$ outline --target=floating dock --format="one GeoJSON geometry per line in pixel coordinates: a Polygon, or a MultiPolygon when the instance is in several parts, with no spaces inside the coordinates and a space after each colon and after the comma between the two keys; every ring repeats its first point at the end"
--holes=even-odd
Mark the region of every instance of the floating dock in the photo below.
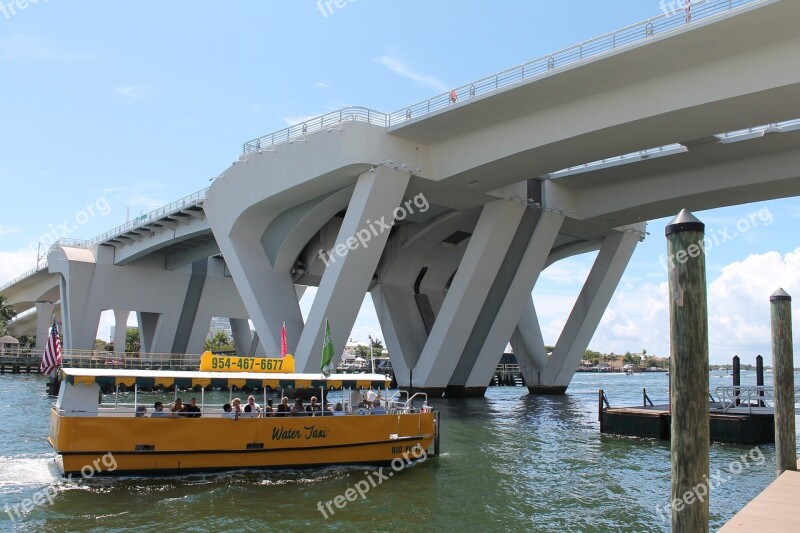
{"type": "Polygon", "coordinates": [[[17,356],[4,356],[0,358],[0,374],[5,374],[7,373],[16,374],[27,373],[25,374],[39,373],[40,361],[39,359],[33,357],[17,356]]]}
{"type": "MultiPolygon", "coordinates": [[[[710,440],[714,442],[741,444],[751,444],[774,443],[774,417],[770,408],[751,409],[743,408],[730,408],[719,402],[709,402],[710,424],[710,440]]],[[[667,440],[671,439],[671,417],[669,404],[614,408],[610,407],[604,394],[600,390],[599,403],[599,417],[601,433],[667,440]]]]}

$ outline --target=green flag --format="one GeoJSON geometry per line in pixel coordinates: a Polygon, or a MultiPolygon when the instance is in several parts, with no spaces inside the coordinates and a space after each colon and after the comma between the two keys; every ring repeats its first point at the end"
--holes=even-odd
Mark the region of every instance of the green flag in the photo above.
{"type": "Polygon", "coordinates": [[[327,319],[326,318],[325,334],[323,342],[321,362],[321,371],[326,378],[331,374],[331,364],[334,354],[334,348],[331,337],[330,327],[327,319]]]}

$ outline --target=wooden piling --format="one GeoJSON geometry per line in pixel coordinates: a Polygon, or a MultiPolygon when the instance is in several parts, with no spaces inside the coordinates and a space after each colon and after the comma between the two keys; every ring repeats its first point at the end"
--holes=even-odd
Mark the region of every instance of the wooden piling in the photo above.
{"type": "Polygon", "coordinates": [[[732,384],[734,388],[735,405],[738,406],[740,405],[740,392],[741,378],[740,359],[738,355],[734,355],[732,362],[732,384]]]}
{"type": "Polygon", "coordinates": [[[665,228],[669,265],[670,313],[670,383],[671,417],[672,482],[671,487],[672,531],[679,533],[707,533],[709,529],[709,498],[696,498],[697,487],[708,487],[710,430],[708,364],[707,299],[704,247],[704,224],[684,208],[665,228]]]}
{"type": "Polygon", "coordinates": [[[774,392],[774,417],[777,470],[778,476],[786,470],[797,471],[796,444],[794,382],[791,307],[791,298],[782,288],[770,295],[774,392]]]}

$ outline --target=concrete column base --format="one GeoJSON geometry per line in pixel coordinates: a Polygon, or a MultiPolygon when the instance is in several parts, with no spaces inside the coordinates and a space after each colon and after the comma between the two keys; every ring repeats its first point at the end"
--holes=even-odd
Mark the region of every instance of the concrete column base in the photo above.
{"type": "Polygon", "coordinates": [[[537,385],[533,386],[528,386],[529,394],[554,395],[561,395],[566,394],[567,386],[554,385],[550,386],[546,385],[537,385]]]}
{"type": "Polygon", "coordinates": [[[426,393],[431,398],[443,398],[441,397],[452,398],[481,397],[485,395],[486,387],[446,386],[448,387],[400,387],[404,390],[407,390],[411,396],[418,392],[426,393]]]}

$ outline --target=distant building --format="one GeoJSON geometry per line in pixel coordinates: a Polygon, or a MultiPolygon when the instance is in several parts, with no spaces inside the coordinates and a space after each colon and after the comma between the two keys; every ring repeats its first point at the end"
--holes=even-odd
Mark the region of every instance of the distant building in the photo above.
{"type": "Polygon", "coordinates": [[[224,332],[229,338],[232,338],[232,330],[229,318],[221,317],[213,317],[211,321],[208,336],[207,334],[207,339],[210,339],[220,331],[224,332]]]}

